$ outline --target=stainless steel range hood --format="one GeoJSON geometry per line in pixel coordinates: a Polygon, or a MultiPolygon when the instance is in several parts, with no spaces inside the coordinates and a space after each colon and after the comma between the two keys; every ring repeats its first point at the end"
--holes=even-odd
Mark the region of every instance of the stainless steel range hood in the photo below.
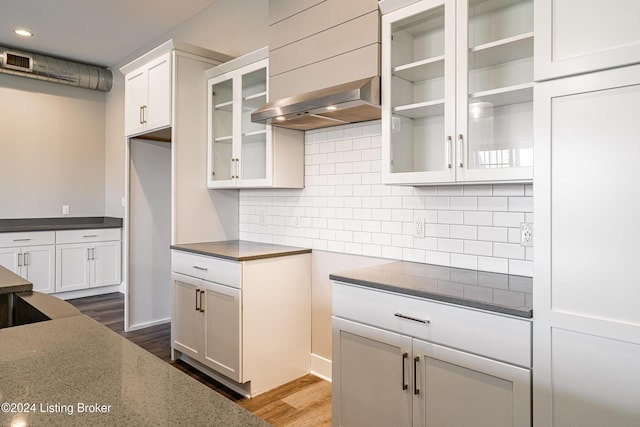
{"type": "Polygon", "coordinates": [[[299,130],[308,130],[345,124],[378,119],[381,117],[380,101],[380,79],[378,75],[370,78],[364,79],[274,101],[268,103],[251,114],[251,121],[287,128],[299,130]]]}

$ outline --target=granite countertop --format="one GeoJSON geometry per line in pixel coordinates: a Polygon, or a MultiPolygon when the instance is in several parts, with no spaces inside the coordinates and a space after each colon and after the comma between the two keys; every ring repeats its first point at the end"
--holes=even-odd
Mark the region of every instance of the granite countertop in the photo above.
{"type": "Polygon", "coordinates": [[[21,292],[28,291],[32,290],[32,283],[2,266],[0,264],[0,294],[21,292]]]}
{"type": "Polygon", "coordinates": [[[532,318],[532,278],[528,277],[509,275],[410,262],[398,261],[371,267],[331,274],[330,279],[341,282],[409,295],[443,302],[526,318],[532,318]]]}
{"type": "Polygon", "coordinates": [[[116,228],[122,228],[122,218],[106,217],[62,217],[58,218],[31,218],[9,219],[0,219],[0,233],[16,232],[49,231],[83,229],[116,228]]]}
{"type": "MultiPolygon", "coordinates": [[[[0,425],[49,426],[116,426],[125,425],[148,426],[233,426],[263,427],[269,424],[150,353],[78,311],[68,303],[52,296],[28,290],[17,295],[53,320],[0,329],[0,425]]],[[[23,285],[30,289],[32,285],[0,266],[0,292],[17,292],[23,285]]]]}
{"type": "Polygon", "coordinates": [[[238,240],[223,241],[194,243],[171,245],[172,249],[236,261],[245,261],[300,254],[311,253],[311,249],[285,246],[263,243],[238,240]]]}
{"type": "Polygon", "coordinates": [[[19,404],[28,404],[29,413],[21,406],[21,412],[0,411],[0,425],[95,426],[135,425],[144,426],[265,426],[269,424],[160,359],[84,315],[63,318],[0,330],[0,401],[19,404]]]}

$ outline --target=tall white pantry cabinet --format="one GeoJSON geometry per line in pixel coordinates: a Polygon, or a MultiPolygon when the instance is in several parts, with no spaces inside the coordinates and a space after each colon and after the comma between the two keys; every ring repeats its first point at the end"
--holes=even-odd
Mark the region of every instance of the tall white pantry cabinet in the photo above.
{"type": "Polygon", "coordinates": [[[640,13],[640,1],[618,1],[537,0],[535,11],[536,33],[536,80],[561,78],[538,83],[535,89],[535,187],[534,210],[536,229],[536,253],[534,265],[534,294],[533,399],[535,427],[566,426],[640,426],[640,273],[638,269],[640,229],[636,226],[640,200],[640,179],[636,162],[640,152],[640,65],[629,65],[640,62],[640,27],[635,23],[640,13]]]}

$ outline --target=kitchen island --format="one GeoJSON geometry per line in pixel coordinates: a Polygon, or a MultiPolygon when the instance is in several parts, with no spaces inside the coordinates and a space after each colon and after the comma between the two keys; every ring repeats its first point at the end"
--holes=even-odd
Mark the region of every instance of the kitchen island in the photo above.
{"type": "Polygon", "coordinates": [[[34,293],[24,300],[34,299],[39,309],[53,320],[0,329],[0,425],[41,426],[111,426],[122,425],[153,426],[268,426],[269,424],[85,315],[68,310],[61,310],[60,301],[51,296],[34,293]]]}

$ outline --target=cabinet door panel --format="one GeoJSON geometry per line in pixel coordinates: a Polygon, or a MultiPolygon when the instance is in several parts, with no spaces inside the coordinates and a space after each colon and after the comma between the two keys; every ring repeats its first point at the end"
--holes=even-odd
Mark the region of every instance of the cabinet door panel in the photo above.
{"type": "Polygon", "coordinates": [[[233,288],[206,283],[205,288],[203,305],[205,320],[204,362],[217,371],[241,383],[251,379],[243,378],[240,360],[241,356],[240,345],[241,341],[240,290],[233,288]]]}
{"type": "Polygon", "coordinates": [[[640,78],[634,86],[606,87],[603,79],[597,86],[586,87],[579,93],[554,98],[551,103],[551,118],[553,125],[551,136],[552,175],[553,179],[552,206],[552,305],[555,310],[640,325],[640,314],[636,302],[640,299],[639,272],[632,268],[640,256],[640,249],[636,243],[640,236],[640,229],[628,226],[636,222],[635,212],[640,208],[640,181],[636,162],[640,154],[638,139],[640,128],[636,107],[640,102],[640,78]],[[607,283],[607,292],[601,292],[603,283],[607,283]]]}
{"type": "Polygon", "coordinates": [[[411,339],[405,336],[333,317],[333,398],[333,426],[411,426],[411,410],[412,382],[410,354],[411,350],[411,339]]]}
{"type": "Polygon", "coordinates": [[[33,290],[45,293],[50,293],[55,291],[55,247],[51,245],[49,246],[36,246],[24,248],[25,265],[24,270],[26,270],[25,277],[33,283],[33,290]]]}
{"type": "Polygon", "coordinates": [[[637,365],[640,358],[640,344],[616,340],[589,334],[553,328],[551,334],[551,353],[552,379],[553,425],[590,427],[605,426],[640,426],[640,408],[637,403],[640,393],[640,370],[637,365]]]}
{"type": "Polygon", "coordinates": [[[91,282],[91,287],[95,287],[119,284],[121,280],[121,241],[110,241],[106,242],[95,243],[92,248],[92,258],[93,266],[91,282]]]}
{"type": "Polygon", "coordinates": [[[416,363],[418,380],[416,386],[420,393],[414,395],[414,426],[429,426],[450,427],[463,426],[494,427],[531,426],[530,410],[530,371],[528,370],[422,341],[413,340],[413,356],[418,358],[416,363]]]}
{"type": "Polygon", "coordinates": [[[56,291],[58,292],[89,288],[90,275],[89,246],[82,244],[69,244],[65,245],[56,245],[56,291]]]}
{"type": "Polygon", "coordinates": [[[21,254],[20,248],[16,247],[11,248],[0,248],[0,265],[8,269],[14,273],[20,275],[21,273],[21,268],[18,264],[18,255],[21,254]]]}
{"type": "Polygon", "coordinates": [[[171,53],[168,53],[148,65],[148,99],[147,108],[145,112],[146,125],[146,130],[152,130],[171,125],[171,53]]]}
{"type": "Polygon", "coordinates": [[[173,307],[171,328],[173,346],[178,350],[189,356],[193,357],[199,360],[201,352],[201,343],[202,317],[201,312],[197,309],[200,305],[200,297],[197,286],[187,283],[174,275],[173,286],[173,307]]]}
{"type": "Polygon", "coordinates": [[[640,14],[640,2],[625,0],[596,1],[570,0],[537,0],[535,4],[536,59],[535,68],[535,80],[541,80],[615,67],[640,62],[640,28],[637,24],[637,18],[640,14]]]}
{"type": "Polygon", "coordinates": [[[141,133],[144,129],[144,125],[142,122],[142,114],[141,107],[147,103],[147,73],[145,69],[140,69],[128,74],[125,78],[125,136],[141,133]]]}

